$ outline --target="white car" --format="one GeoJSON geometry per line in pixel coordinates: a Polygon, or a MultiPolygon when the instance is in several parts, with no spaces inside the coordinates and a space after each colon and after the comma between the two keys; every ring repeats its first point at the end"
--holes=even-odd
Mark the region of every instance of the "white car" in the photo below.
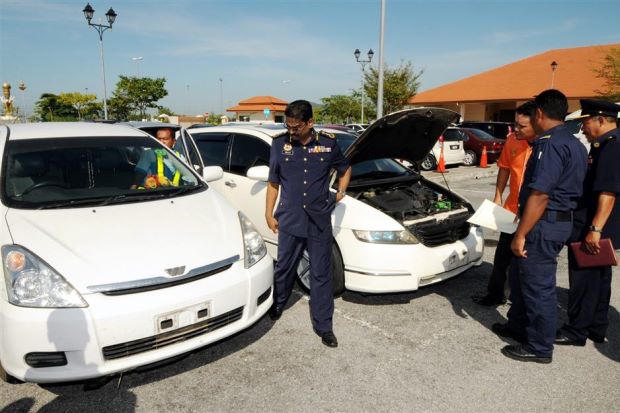
{"type": "Polygon", "coordinates": [[[368,128],[369,124],[346,124],[345,126],[350,129],[359,134],[361,134],[364,130],[368,128]]]}
{"type": "Polygon", "coordinates": [[[420,166],[423,170],[428,171],[436,169],[441,155],[441,148],[443,144],[443,152],[445,165],[459,165],[465,162],[466,153],[464,149],[464,137],[457,127],[448,127],[443,133],[443,143],[441,140],[437,140],[430,151],[422,161],[420,166]]]}
{"type": "MultiPolygon", "coordinates": [[[[332,216],[334,243],[332,254],[335,294],[344,289],[372,293],[409,291],[456,276],[474,265],[481,265],[484,243],[481,229],[466,222],[474,212],[472,206],[463,198],[441,186],[423,178],[419,172],[405,167],[392,158],[403,158],[417,163],[424,158],[448,124],[459,115],[444,109],[425,109],[417,108],[391,114],[372,124],[359,138],[349,133],[332,130],[354,169],[346,197],[338,203],[332,216]]],[[[270,254],[277,258],[277,235],[270,231],[265,221],[265,193],[272,136],[282,132],[282,127],[234,127],[221,126],[189,130],[207,165],[222,166],[225,177],[210,184],[251,219],[265,240],[270,254]]],[[[308,262],[306,258],[300,264],[298,271],[302,285],[308,286],[308,262]]]]}
{"type": "Polygon", "coordinates": [[[0,242],[4,280],[0,285],[0,377],[6,381],[53,382],[80,380],[126,371],[184,353],[232,335],[252,325],[267,312],[272,303],[273,263],[259,234],[244,214],[233,208],[204,181],[222,177],[219,167],[206,167],[202,177],[151,136],[128,126],[86,123],[43,123],[0,126],[1,192],[0,242]],[[175,166],[180,173],[178,186],[166,186],[163,179],[152,189],[130,189],[136,182],[135,167],[137,162],[150,153],[175,166]]]}

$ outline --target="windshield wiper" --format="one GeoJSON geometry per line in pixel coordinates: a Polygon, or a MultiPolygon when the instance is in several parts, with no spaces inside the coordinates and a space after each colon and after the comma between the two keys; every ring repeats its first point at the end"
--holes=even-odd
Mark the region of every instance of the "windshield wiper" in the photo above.
{"type": "Polygon", "coordinates": [[[75,206],[81,206],[91,204],[97,204],[103,200],[101,199],[108,199],[107,198],[96,197],[98,198],[90,198],[69,200],[52,203],[44,204],[38,207],[37,210],[46,209],[52,209],[65,207],[70,206],[68,207],[75,206]]]}
{"type": "Polygon", "coordinates": [[[392,176],[399,176],[403,174],[397,172],[391,171],[371,171],[366,173],[365,173],[351,177],[354,179],[365,179],[380,178],[392,176]]]}
{"type": "Polygon", "coordinates": [[[172,197],[187,193],[192,192],[201,188],[203,187],[200,185],[195,185],[193,186],[188,186],[176,187],[178,188],[168,190],[164,193],[166,197],[172,197]]]}

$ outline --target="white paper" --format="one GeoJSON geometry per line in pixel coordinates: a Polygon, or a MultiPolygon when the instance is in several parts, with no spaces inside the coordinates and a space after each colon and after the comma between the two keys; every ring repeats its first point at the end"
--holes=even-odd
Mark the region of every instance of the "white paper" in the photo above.
{"type": "Polygon", "coordinates": [[[515,214],[492,202],[486,199],[485,199],[473,216],[468,219],[468,222],[486,228],[493,230],[511,234],[515,232],[518,224],[518,221],[515,214]]]}

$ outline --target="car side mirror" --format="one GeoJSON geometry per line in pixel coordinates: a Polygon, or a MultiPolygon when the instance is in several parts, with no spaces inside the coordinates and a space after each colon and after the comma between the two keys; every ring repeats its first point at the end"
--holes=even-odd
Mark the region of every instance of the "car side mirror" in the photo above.
{"type": "Polygon", "coordinates": [[[262,166],[257,166],[249,168],[246,174],[247,177],[254,180],[261,181],[268,181],[269,169],[269,167],[264,165],[260,165],[262,166]]]}
{"type": "Polygon", "coordinates": [[[203,170],[203,179],[208,182],[214,181],[222,178],[223,176],[223,171],[222,167],[218,166],[205,166],[203,170]]]}

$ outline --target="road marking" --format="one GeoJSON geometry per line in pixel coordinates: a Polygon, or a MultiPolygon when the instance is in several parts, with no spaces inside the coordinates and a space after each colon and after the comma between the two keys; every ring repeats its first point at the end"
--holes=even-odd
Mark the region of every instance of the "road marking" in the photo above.
{"type": "Polygon", "coordinates": [[[454,190],[457,192],[468,192],[484,194],[494,194],[494,191],[482,191],[478,190],[462,189],[459,188],[459,189],[454,190]]]}

